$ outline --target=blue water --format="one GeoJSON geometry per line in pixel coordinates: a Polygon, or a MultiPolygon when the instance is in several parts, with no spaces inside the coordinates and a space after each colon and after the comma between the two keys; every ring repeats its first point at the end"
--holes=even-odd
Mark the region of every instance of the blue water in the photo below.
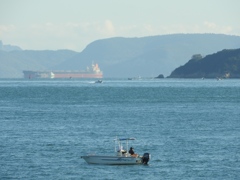
{"type": "Polygon", "coordinates": [[[1,79],[0,85],[0,179],[137,179],[240,179],[240,80],[192,80],[170,79],[129,81],[124,79],[104,79],[102,84],[94,84],[92,80],[47,80],[1,79]],[[150,152],[152,157],[148,166],[117,166],[89,165],[80,157],[89,153],[104,154],[112,154],[114,150],[114,137],[136,137],[132,145],[137,153],[141,155],[145,152],[150,152]]]}

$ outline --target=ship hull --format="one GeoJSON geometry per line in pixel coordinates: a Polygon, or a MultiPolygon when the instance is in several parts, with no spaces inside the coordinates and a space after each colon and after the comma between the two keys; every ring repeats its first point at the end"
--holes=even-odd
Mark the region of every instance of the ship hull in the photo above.
{"type": "Polygon", "coordinates": [[[78,72],[73,73],[69,72],[57,72],[51,71],[53,72],[43,71],[23,71],[24,75],[24,78],[31,79],[35,79],[35,78],[39,79],[43,78],[50,79],[56,78],[56,79],[73,78],[103,78],[103,74],[101,73],[86,73],[82,72],[76,73],[78,72]]]}
{"type": "Polygon", "coordinates": [[[24,75],[24,78],[30,79],[35,78],[71,78],[103,78],[103,74],[99,67],[98,68],[98,64],[92,64],[92,68],[87,68],[87,70],[85,71],[61,71],[57,70],[53,71],[23,71],[24,75]]]}
{"type": "Polygon", "coordinates": [[[104,76],[101,74],[92,74],[76,73],[72,73],[64,74],[58,73],[54,73],[54,78],[101,78],[104,76]]]}

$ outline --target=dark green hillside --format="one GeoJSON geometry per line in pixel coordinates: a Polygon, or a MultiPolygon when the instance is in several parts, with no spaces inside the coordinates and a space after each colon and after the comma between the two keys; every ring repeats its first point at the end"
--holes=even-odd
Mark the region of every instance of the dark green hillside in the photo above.
{"type": "Polygon", "coordinates": [[[202,58],[201,55],[194,55],[191,60],[190,60],[183,66],[181,66],[174,70],[169,77],[172,78],[203,78],[201,77],[208,78],[217,78],[215,77],[224,78],[240,78],[240,49],[235,49],[233,50],[223,50],[214,54],[206,56],[207,57],[202,58]]]}

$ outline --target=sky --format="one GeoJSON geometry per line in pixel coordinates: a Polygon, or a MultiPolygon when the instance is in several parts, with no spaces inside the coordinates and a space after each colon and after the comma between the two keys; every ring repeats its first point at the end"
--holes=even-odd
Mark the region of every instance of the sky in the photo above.
{"type": "Polygon", "coordinates": [[[5,45],[9,44],[18,46],[25,50],[48,50],[68,49],[80,52],[89,44],[96,40],[114,37],[139,37],[181,33],[209,33],[235,35],[240,36],[240,0],[0,0],[0,39],[5,45]]]}

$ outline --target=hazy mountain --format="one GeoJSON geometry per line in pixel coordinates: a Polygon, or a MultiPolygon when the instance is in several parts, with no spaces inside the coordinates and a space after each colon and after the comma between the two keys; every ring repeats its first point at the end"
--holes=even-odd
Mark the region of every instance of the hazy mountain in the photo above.
{"type": "Polygon", "coordinates": [[[11,51],[20,50],[21,52],[22,49],[20,47],[11,45],[5,45],[1,42],[3,41],[0,41],[0,50],[5,51],[9,51],[7,52],[11,51]]]}
{"type": "MultiPolygon", "coordinates": [[[[80,53],[66,50],[54,51],[11,51],[9,52],[0,50],[0,78],[11,77],[23,77],[22,70],[73,70],[86,69],[86,67],[91,65],[92,62],[97,63],[103,72],[105,77],[133,77],[137,76],[148,77],[155,77],[161,74],[168,76],[176,68],[186,63],[186,60],[190,58],[193,54],[202,54],[203,56],[225,49],[235,49],[240,48],[240,37],[236,36],[213,34],[175,34],[171,35],[165,35],[136,38],[124,38],[120,37],[98,40],[91,43],[80,53]]],[[[1,42],[0,47],[4,46],[1,42]]]]}
{"type": "Polygon", "coordinates": [[[186,63],[186,59],[188,59],[194,54],[201,53],[199,54],[205,55],[210,54],[223,49],[234,49],[240,47],[240,37],[236,36],[213,34],[176,34],[172,35],[166,35],[136,38],[124,38],[118,37],[106,39],[98,40],[91,43],[80,53],[76,54],[74,57],[54,67],[58,69],[83,69],[87,66],[91,65],[92,61],[98,63],[104,74],[104,77],[132,77],[136,76],[155,77],[160,74],[164,74],[164,76],[168,76],[174,69],[186,63]]]}
{"type": "Polygon", "coordinates": [[[223,50],[219,52],[209,55],[203,58],[200,54],[192,56],[191,60],[190,60],[183,66],[181,66],[174,70],[169,77],[172,78],[218,78],[240,78],[240,49],[235,49],[233,50],[223,50]]]}
{"type": "Polygon", "coordinates": [[[55,66],[76,54],[77,52],[67,50],[49,51],[48,50],[42,51],[25,50],[21,51],[12,51],[8,52],[4,51],[0,51],[0,78],[19,78],[23,77],[23,75],[22,71],[25,70],[51,70],[51,67],[55,66]]]}

